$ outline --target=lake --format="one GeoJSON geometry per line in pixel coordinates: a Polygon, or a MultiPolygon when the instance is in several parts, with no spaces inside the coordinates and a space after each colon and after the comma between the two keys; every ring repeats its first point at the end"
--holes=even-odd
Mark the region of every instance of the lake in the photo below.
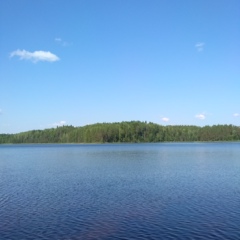
{"type": "Polygon", "coordinates": [[[240,143],[167,143],[145,144],[76,144],[0,145],[0,239],[18,240],[23,239],[56,239],[60,240],[73,239],[181,239],[240,239],[240,143]]]}

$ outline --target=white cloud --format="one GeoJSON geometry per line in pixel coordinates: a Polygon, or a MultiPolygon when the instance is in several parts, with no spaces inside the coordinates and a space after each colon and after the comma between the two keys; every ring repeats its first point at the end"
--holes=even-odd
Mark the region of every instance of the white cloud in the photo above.
{"type": "Polygon", "coordinates": [[[200,52],[204,50],[204,47],[205,43],[203,42],[199,42],[195,44],[195,48],[196,48],[198,52],[200,52]]]}
{"type": "Polygon", "coordinates": [[[66,121],[62,121],[54,123],[51,125],[54,127],[66,125],[66,121]]]}
{"type": "Polygon", "coordinates": [[[0,109],[0,116],[2,113],[2,109],[0,109]]]}
{"type": "Polygon", "coordinates": [[[240,115],[239,113],[234,113],[233,116],[235,117],[239,117],[240,115]]]}
{"type": "Polygon", "coordinates": [[[71,45],[70,43],[65,41],[61,38],[58,37],[54,39],[55,41],[56,42],[62,46],[65,47],[71,45]]]}
{"type": "Polygon", "coordinates": [[[169,118],[165,117],[164,116],[161,120],[165,122],[169,122],[171,120],[169,118]]]}
{"type": "Polygon", "coordinates": [[[57,42],[61,42],[63,40],[60,38],[55,38],[56,43],[57,42]]]}
{"type": "Polygon", "coordinates": [[[59,57],[52,53],[48,51],[38,51],[30,52],[25,50],[21,50],[17,49],[19,50],[13,51],[10,55],[10,57],[18,56],[21,60],[29,60],[35,63],[36,62],[41,61],[54,62],[60,60],[59,57]]]}
{"type": "Polygon", "coordinates": [[[206,118],[205,114],[199,114],[195,115],[195,118],[197,118],[201,120],[204,120],[206,118]]]}

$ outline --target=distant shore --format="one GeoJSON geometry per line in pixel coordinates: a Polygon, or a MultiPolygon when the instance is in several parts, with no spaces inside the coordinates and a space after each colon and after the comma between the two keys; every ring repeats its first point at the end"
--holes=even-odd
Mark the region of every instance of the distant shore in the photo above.
{"type": "Polygon", "coordinates": [[[13,134],[0,134],[0,144],[18,144],[25,143],[29,144],[40,143],[58,143],[81,144],[85,143],[89,144],[104,143],[143,143],[176,142],[209,142],[240,141],[240,127],[232,125],[218,125],[199,127],[200,126],[176,125],[164,126],[149,122],[131,121],[129,122],[105,123],[98,123],[81,127],[65,126],[42,130],[35,130],[13,134]]]}

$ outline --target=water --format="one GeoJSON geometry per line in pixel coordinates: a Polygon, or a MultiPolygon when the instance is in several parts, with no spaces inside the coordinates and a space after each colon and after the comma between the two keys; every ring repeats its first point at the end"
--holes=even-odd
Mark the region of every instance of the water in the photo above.
{"type": "Polygon", "coordinates": [[[0,145],[0,240],[39,239],[125,239],[240,239],[240,143],[165,143],[161,144],[119,144],[87,145],[0,145]]]}

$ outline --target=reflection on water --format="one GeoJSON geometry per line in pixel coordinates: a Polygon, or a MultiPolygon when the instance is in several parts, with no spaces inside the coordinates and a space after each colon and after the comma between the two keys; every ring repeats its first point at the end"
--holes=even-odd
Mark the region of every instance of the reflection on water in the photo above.
{"type": "Polygon", "coordinates": [[[240,143],[166,143],[162,144],[129,144],[75,145],[0,145],[0,239],[169,239],[240,239],[240,147],[240,143]]]}

